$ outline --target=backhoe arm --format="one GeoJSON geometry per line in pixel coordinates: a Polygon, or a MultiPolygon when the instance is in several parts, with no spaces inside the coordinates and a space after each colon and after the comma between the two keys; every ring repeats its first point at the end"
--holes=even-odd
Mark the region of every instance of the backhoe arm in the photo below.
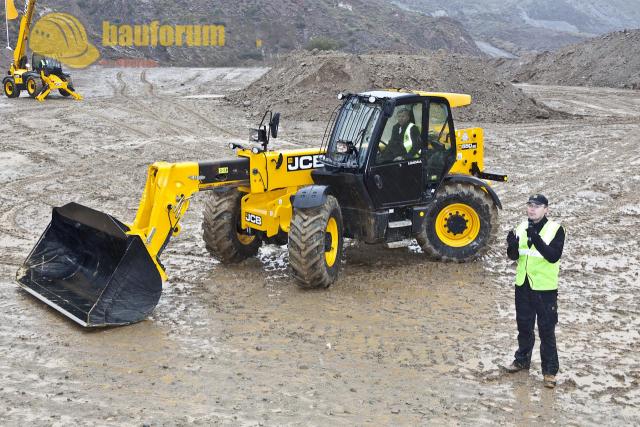
{"type": "Polygon", "coordinates": [[[27,43],[30,32],[33,16],[37,0],[26,0],[24,12],[21,21],[16,46],[13,53],[13,62],[12,66],[13,70],[25,68],[25,61],[23,59],[26,55],[27,43]]]}
{"type": "Polygon", "coordinates": [[[166,280],[164,269],[158,262],[158,258],[172,236],[176,236],[180,233],[181,227],[179,223],[189,207],[191,197],[196,192],[223,186],[247,184],[249,173],[249,160],[240,158],[213,162],[192,162],[176,163],[156,162],[149,167],[145,186],[134,222],[128,225],[129,229],[127,234],[140,236],[164,280],[166,280]]]}

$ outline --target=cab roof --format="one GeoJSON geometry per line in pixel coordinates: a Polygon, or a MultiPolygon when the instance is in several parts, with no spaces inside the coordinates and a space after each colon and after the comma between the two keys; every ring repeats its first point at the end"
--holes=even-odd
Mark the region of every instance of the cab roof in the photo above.
{"type": "Polygon", "coordinates": [[[471,104],[471,96],[466,94],[439,92],[431,92],[414,90],[394,89],[386,89],[382,90],[378,90],[365,92],[358,94],[361,96],[373,96],[377,98],[386,98],[399,99],[412,96],[438,97],[447,99],[451,107],[454,108],[466,106],[471,104]]]}

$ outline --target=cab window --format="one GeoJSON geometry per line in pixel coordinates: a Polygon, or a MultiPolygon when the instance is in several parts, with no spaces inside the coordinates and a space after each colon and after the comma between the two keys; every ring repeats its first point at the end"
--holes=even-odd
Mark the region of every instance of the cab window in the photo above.
{"type": "Polygon", "coordinates": [[[429,104],[428,115],[428,125],[427,140],[425,158],[425,169],[427,182],[432,183],[438,183],[447,172],[455,160],[455,148],[450,118],[451,112],[449,106],[445,103],[432,100],[429,104]]]}
{"type": "Polygon", "coordinates": [[[377,148],[375,164],[383,164],[420,158],[423,146],[421,135],[422,126],[423,107],[422,103],[396,105],[393,115],[388,118],[377,148]]]}

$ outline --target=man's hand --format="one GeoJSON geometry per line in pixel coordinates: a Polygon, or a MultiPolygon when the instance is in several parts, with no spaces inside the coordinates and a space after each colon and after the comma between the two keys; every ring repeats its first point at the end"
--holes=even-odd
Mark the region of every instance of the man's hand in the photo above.
{"type": "Polygon", "coordinates": [[[532,238],[537,235],[538,235],[538,231],[533,227],[530,227],[526,229],[527,235],[528,238],[532,238]]]}
{"type": "Polygon", "coordinates": [[[508,232],[507,239],[507,243],[510,247],[515,246],[516,248],[519,244],[519,237],[515,235],[514,231],[512,230],[508,232]]]}

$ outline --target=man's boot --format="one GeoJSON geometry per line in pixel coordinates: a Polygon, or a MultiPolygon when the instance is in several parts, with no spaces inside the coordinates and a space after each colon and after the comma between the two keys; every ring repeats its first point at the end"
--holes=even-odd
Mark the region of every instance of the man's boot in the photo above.
{"type": "Polygon", "coordinates": [[[556,379],[554,375],[543,375],[543,382],[545,387],[550,388],[555,388],[556,384],[556,379]]]}
{"type": "Polygon", "coordinates": [[[503,367],[506,372],[510,373],[514,373],[518,372],[522,370],[527,370],[530,368],[527,366],[522,365],[516,361],[513,361],[510,365],[503,367]]]}

